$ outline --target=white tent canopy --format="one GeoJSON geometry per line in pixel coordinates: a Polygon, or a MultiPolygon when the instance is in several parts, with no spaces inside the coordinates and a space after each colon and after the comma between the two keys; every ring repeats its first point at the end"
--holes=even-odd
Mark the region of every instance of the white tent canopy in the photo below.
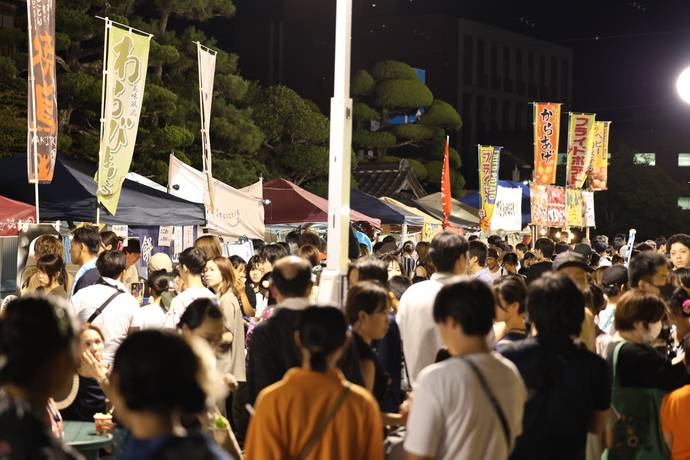
{"type": "MultiPolygon", "coordinates": [[[[249,238],[263,239],[265,230],[264,221],[264,206],[262,202],[262,187],[261,182],[249,186],[241,191],[214,179],[213,184],[214,202],[214,211],[207,210],[208,227],[211,233],[221,236],[227,240],[236,240],[241,236],[245,235],[249,238]]],[[[171,154],[169,166],[168,186],[171,194],[196,203],[204,203],[204,193],[207,181],[203,173],[177,159],[171,154]]]]}

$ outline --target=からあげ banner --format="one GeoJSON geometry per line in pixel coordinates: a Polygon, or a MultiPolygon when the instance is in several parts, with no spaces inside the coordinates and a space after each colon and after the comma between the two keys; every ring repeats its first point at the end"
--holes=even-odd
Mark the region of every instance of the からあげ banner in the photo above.
{"type": "Polygon", "coordinates": [[[592,167],[589,176],[589,189],[596,191],[600,191],[607,190],[608,170],[608,154],[610,121],[596,121],[594,124],[593,147],[593,152],[592,167]]]}
{"type": "Polygon", "coordinates": [[[478,149],[479,153],[479,185],[482,207],[480,211],[480,225],[483,232],[489,231],[491,220],[494,210],[498,189],[498,174],[500,166],[500,155],[501,147],[485,146],[480,145],[478,149]]]}
{"type": "Polygon", "coordinates": [[[56,93],[55,42],[55,0],[27,0],[27,7],[29,30],[29,61],[28,108],[27,112],[28,128],[27,146],[28,158],[27,166],[29,182],[47,184],[53,179],[57,146],[57,127],[58,117],[56,93]],[[38,178],[34,177],[37,171],[38,178]]]}
{"type": "Polygon", "coordinates": [[[561,108],[561,103],[534,103],[534,129],[535,165],[534,182],[541,184],[554,184],[556,178],[561,108]]]}
{"type": "Polygon", "coordinates": [[[571,113],[569,126],[568,145],[567,171],[566,180],[567,187],[576,188],[581,188],[586,180],[589,168],[592,166],[595,114],[579,114],[571,113]]]}
{"type": "Polygon", "coordinates": [[[134,150],[144,93],[148,62],[150,35],[144,35],[106,19],[106,59],[104,84],[103,119],[100,143],[97,198],[111,214],[115,215],[123,183],[130,166],[134,150]]]}

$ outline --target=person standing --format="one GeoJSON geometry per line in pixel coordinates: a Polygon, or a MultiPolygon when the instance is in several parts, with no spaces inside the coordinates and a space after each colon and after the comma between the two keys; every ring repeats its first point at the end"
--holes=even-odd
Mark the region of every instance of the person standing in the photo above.
{"type": "Polygon", "coordinates": [[[99,280],[101,276],[96,268],[96,261],[101,248],[101,239],[96,227],[90,226],[84,226],[73,230],[71,245],[69,252],[72,262],[80,267],[74,279],[68,298],[69,300],[81,289],[94,284],[99,280]]]}
{"type": "Polygon", "coordinates": [[[486,340],[495,318],[494,299],[491,289],[479,280],[466,277],[459,277],[456,281],[441,288],[433,305],[433,317],[451,357],[445,361],[426,367],[418,376],[412,397],[404,448],[407,460],[430,459],[507,459],[522,428],[521,424],[527,392],[517,369],[513,363],[489,349],[486,340]]]}
{"type": "Polygon", "coordinates": [[[206,265],[207,259],[204,251],[197,247],[192,247],[184,250],[178,257],[179,263],[179,275],[183,282],[184,290],[172,300],[170,308],[167,312],[164,327],[167,328],[175,328],[186,307],[193,301],[199,298],[215,298],[216,296],[208,289],[204,285],[202,279],[202,275],[206,265]]]}
{"type": "Polygon", "coordinates": [[[488,286],[492,286],[493,280],[489,274],[488,268],[486,268],[486,264],[488,253],[488,247],[482,242],[477,240],[469,243],[468,261],[469,265],[469,274],[473,277],[485,282],[488,286]]]}

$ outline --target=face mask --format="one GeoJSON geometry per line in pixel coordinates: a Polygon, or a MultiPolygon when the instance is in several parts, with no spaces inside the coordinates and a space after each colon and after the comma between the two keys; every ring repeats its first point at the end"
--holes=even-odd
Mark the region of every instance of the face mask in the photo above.
{"type": "Polygon", "coordinates": [[[660,320],[658,322],[650,324],[648,333],[642,333],[642,338],[645,343],[651,342],[658,337],[662,329],[662,324],[660,320]]]}
{"type": "Polygon", "coordinates": [[[670,300],[674,291],[674,287],[671,283],[661,286],[656,286],[659,290],[660,291],[659,296],[663,299],[667,301],[670,300]]]}

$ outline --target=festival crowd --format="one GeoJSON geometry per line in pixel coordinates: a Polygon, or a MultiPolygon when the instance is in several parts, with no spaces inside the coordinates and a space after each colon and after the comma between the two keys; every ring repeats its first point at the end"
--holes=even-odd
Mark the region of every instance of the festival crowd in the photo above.
{"type": "Polygon", "coordinates": [[[220,238],[204,234],[180,254],[176,266],[164,252],[151,255],[146,278],[140,277],[136,267],[141,251],[137,243],[86,225],[72,230],[69,253],[77,272],[68,273],[62,239],[41,235],[34,243],[35,261],[22,272],[21,296],[4,299],[0,316],[0,459],[82,459],[80,452],[62,442],[66,421],[98,422],[113,444],[99,453],[102,459],[218,459],[550,459],[690,459],[690,383],[685,346],[690,337],[690,236],[681,234],[629,246],[624,235],[586,239],[576,245],[543,237],[533,242],[529,236],[513,246],[496,234],[483,241],[448,231],[437,234],[430,242],[397,241],[389,235],[371,247],[351,241],[344,305],[317,305],[326,244],[312,231],[290,232],[280,244],[255,241],[252,258],[224,257],[220,238]]]}

